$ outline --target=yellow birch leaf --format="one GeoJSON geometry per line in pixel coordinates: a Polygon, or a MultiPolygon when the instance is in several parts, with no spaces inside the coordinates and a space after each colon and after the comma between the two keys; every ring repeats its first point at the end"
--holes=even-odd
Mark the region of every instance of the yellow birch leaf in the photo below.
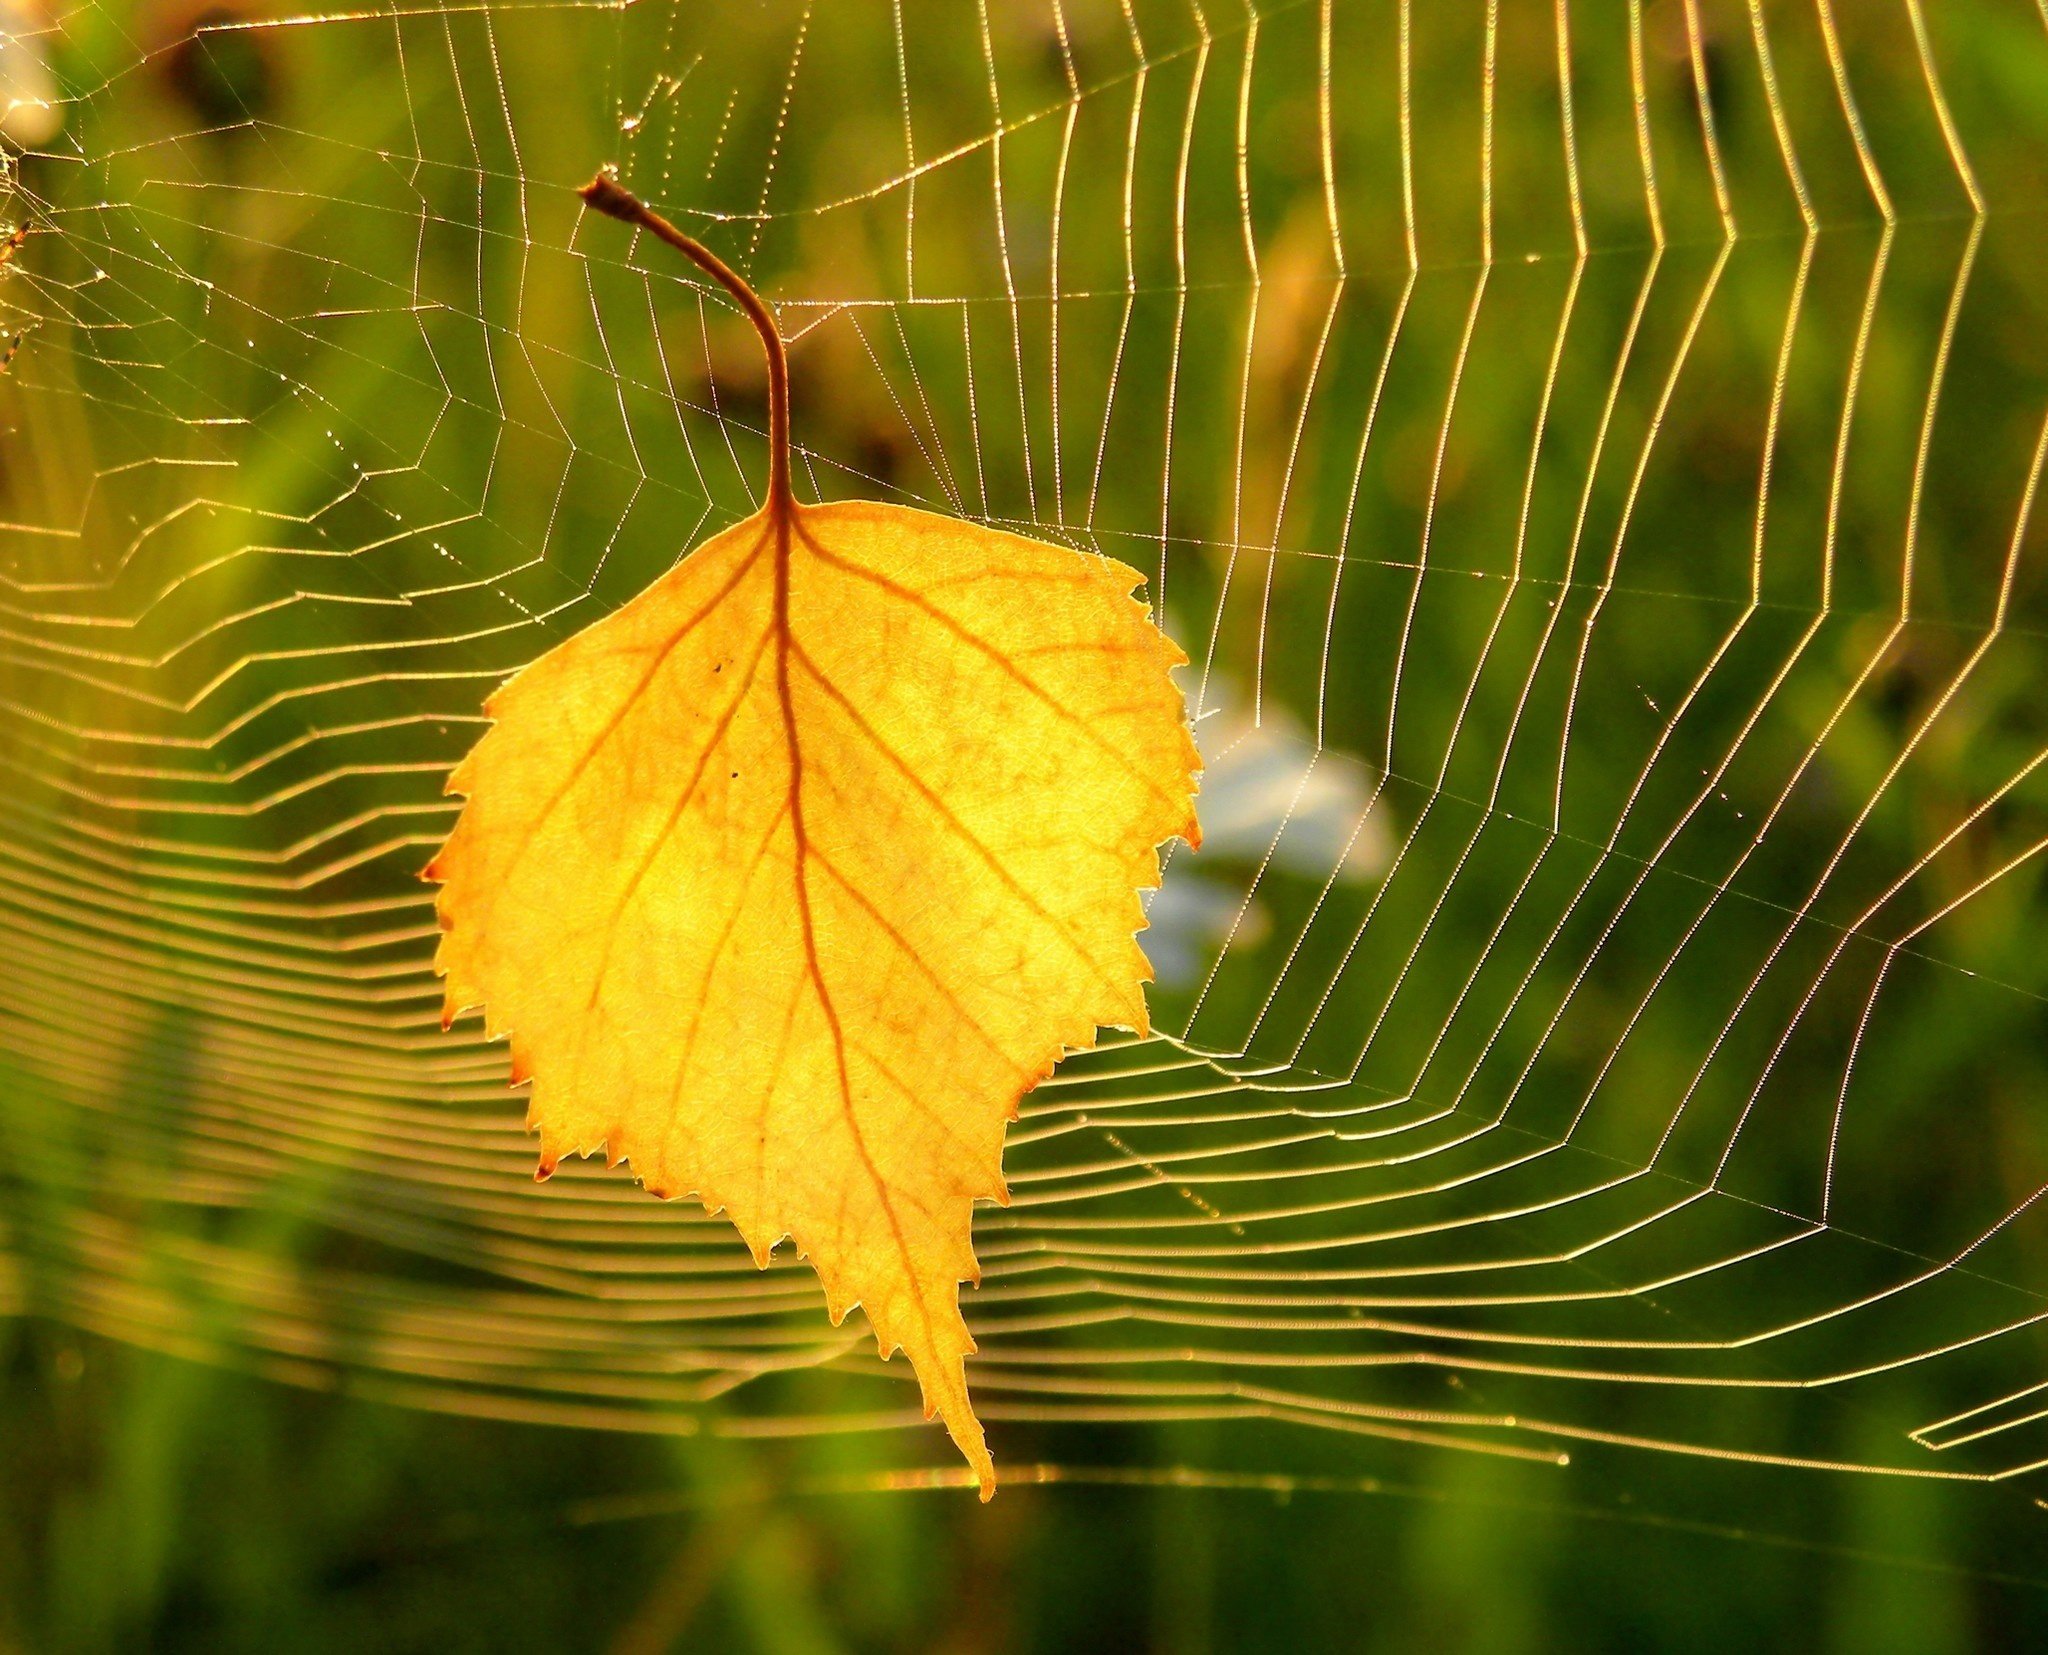
{"type": "Polygon", "coordinates": [[[510,1035],[514,1081],[529,1080],[543,1178],[563,1156],[603,1152],[660,1197],[693,1195],[729,1216],[761,1265],[784,1236],[815,1264],[833,1321],[862,1304],[885,1356],[900,1346],[988,1498],[995,1474],[966,1386],[959,1283],[979,1279],[970,1237],[974,1200],[1006,1201],[1002,1141],[1022,1095],[1106,1026],[1146,1029],[1139,889],[1158,883],[1160,841],[1199,836],[1192,803],[1197,758],[1170,669],[1184,660],[1131,593],[1142,577],[1118,563],[915,510],[868,502],[802,507],[789,492],[786,371],[779,337],[758,298],[709,253],[603,176],[583,192],[592,206],[656,233],[726,283],[759,328],[770,357],[772,476],[764,510],[703,544],[643,593],[520,672],[489,699],[492,727],[449,780],[468,802],[435,862],[447,1017],[481,1004],[489,1033],[510,1035]]]}

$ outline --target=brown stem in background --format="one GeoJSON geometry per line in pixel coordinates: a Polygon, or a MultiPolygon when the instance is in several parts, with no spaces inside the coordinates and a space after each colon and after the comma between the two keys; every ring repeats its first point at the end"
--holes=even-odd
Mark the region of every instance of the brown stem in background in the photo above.
{"type": "Polygon", "coordinates": [[[684,254],[715,279],[737,300],[762,338],[768,368],[770,469],[766,510],[778,524],[792,518],[795,502],[791,486],[788,370],[784,342],[767,307],[748,283],[714,253],[635,197],[607,172],[601,172],[578,192],[588,207],[648,232],[684,254]]]}

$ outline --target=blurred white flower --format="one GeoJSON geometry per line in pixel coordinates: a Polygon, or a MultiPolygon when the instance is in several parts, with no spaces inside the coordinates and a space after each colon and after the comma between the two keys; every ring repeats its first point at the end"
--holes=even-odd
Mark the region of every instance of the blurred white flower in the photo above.
{"type": "MultiPolygon", "coordinates": [[[[1197,980],[1215,946],[1228,936],[1243,899],[1221,884],[1186,871],[1186,862],[1178,862],[1168,870],[1161,888],[1150,894],[1147,929],[1138,938],[1159,984],[1178,987],[1197,980]]],[[[1241,940],[1248,942],[1264,932],[1264,914],[1248,913],[1237,929],[1241,940]]]]}
{"type": "Polygon", "coordinates": [[[1315,881],[1368,882],[1383,872],[1392,854],[1384,804],[1373,806],[1375,773],[1364,761],[1347,751],[1315,744],[1289,712],[1268,703],[1257,720],[1239,705],[1232,685],[1212,675],[1194,734],[1204,762],[1198,805],[1205,845],[1197,856],[1178,849],[1147,909],[1149,925],[1141,940],[1160,982],[1169,986],[1190,982],[1227,937],[1241,947],[1263,936],[1270,920],[1256,898],[1247,906],[1245,896],[1259,867],[1315,881]]]}
{"type": "Polygon", "coordinates": [[[63,126],[63,111],[60,91],[46,60],[45,44],[54,29],[34,0],[0,0],[0,139],[18,149],[35,149],[48,143],[63,126]]]}

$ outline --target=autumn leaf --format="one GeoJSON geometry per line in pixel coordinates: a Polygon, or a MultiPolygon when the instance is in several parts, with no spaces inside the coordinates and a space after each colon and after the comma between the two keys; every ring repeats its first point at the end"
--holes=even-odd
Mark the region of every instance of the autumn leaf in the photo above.
{"type": "Polygon", "coordinates": [[[660,1197],[693,1195],[729,1216],[761,1265],[785,1236],[816,1266],[834,1322],[862,1304],[885,1356],[900,1347],[989,1497],[995,1473],[966,1387],[959,1283],[980,1279],[970,1240],[974,1200],[1006,1201],[1002,1140],[1022,1096],[1105,1026],[1146,1029],[1139,889],[1158,884],[1160,841],[1199,836],[1191,798],[1197,759],[1170,669],[1184,660],[1131,594],[1142,577],[1122,564],[916,510],[865,502],[803,507],[789,490],[787,379],[781,343],[765,307],[734,272],[603,176],[585,201],[678,247],[733,291],[760,332],[771,362],[770,487],[761,512],[705,542],[637,598],[525,668],[489,699],[492,727],[449,780],[468,803],[427,876],[438,880],[447,1017],[481,1004],[490,1034],[509,1034],[514,1082],[529,1080],[543,1178],[563,1156],[604,1153],[660,1197]]]}

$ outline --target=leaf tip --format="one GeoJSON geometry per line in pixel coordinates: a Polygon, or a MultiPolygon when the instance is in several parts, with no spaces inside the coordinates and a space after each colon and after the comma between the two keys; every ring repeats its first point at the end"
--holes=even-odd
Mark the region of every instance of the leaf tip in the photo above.
{"type": "Polygon", "coordinates": [[[964,1418],[957,1418],[951,1408],[940,1408],[932,1411],[943,1415],[948,1431],[976,1478],[981,1503],[986,1504],[993,1498],[997,1485],[997,1473],[980,1424],[970,1408],[964,1409],[964,1418]]]}

